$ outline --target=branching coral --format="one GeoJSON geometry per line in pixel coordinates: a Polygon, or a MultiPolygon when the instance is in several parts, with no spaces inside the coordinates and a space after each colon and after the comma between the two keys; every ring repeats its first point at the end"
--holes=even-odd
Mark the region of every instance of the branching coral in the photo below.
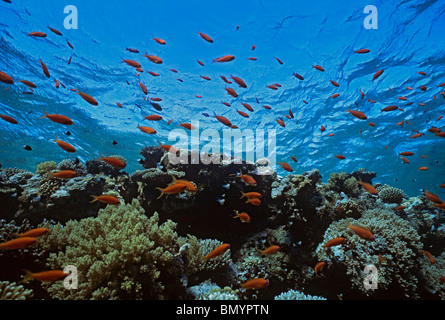
{"type": "MultiPolygon", "coordinates": [[[[60,282],[47,285],[48,292],[54,299],[127,299],[162,298],[165,288],[161,280],[164,276],[173,280],[177,277],[176,273],[181,273],[179,263],[173,258],[178,249],[176,242],[175,222],[168,221],[159,226],[157,212],[148,218],[136,199],[131,204],[116,206],[109,206],[100,210],[96,218],[88,218],[78,221],[70,221],[64,226],[59,224],[53,227],[45,244],[48,251],[52,252],[48,259],[48,268],[62,268],[68,265],[74,265],[78,271],[78,290],[65,290],[60,282]]],[[[174,281],[169,285],[176,285],[174,281]]]]}
{"type": "Polygon", "coordinates": [[[324,241],[318,246],[316,253],[319,261],[326,261],[335,265],[343,265],[346,269],[346,273],[354,289],[366,295],[372,295],[378,292],[383,292],[391,286],[392,292],[397,292],[403,297],[416,298],[418,293],[417,289],[418,281],[417,274],[419,267],[419,262],[422,245],[418,233],[409,223],[390,211],[383,209],[366,210],[360,219],[356,220],[351,219],[350,223],[368,228],[374,235],[376,241],[369,241],[361,238],[347,228],[349,222],[345,220],[333,222],[324,235],[324,241]],[[376,266],[378,273],[378,290],[371,290],[362,285],[366,276],[363,269],[368,265],[376,266]],[[346,238],[345,242],[339,246],[328,248],[321,247],[327,241],[340,236],[346,238]]]}
{"type": "Polygon", "coordinates": [[[318,296],[314,296],[306,294],[302,292],[291,289],[291,290],[282,293],[274,297],[274,300],[326,300],[326,298],[318,296]]]}
{"type": "Polygon", "coordinates": [[[0,300],[25,300],[28,298],[32,297],[33,293],[33,291],[29,289],[25,289],[22,285],[18,285],[15,283],[11,283],[8,281],[0,281],[0,300]]]}

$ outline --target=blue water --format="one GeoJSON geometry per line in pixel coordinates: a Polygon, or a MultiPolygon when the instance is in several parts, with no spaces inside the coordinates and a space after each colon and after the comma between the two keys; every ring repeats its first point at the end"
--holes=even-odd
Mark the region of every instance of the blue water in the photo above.
{"type": "MultiPolygon", "coordinates": [[[[325,182],[331,172],[352,171],[362,168],[378,173],[374,182],[386,183],[403,189],[411,196],[420,194],[420,189],[427,188],[440,196],[445,194],[437,185],[445,183],[445,140],[426,130],[434,126],[444,129],[444,119],[437,121],[438,116],[445,115],[445,100],[438,85],[445,82],[445,1],[438,1],[223,1],[50,1],[12,0],[12,4],[0,1],[0,70],[14,77],[14,85],[0,83],[0,113],[14,117],[20,123],[13,125],[0,119],[0,161],[4,167],[18,167],[34,171],[37,164],[43,161],[77,157],[84,161],[103,155],[121,155],[128,159],[127,172],[142,169],[138,161],[142,147],[167,142],[168,133],[182,122],[199,122],[200,129],[226,129],[214,117],[204,117],[202,113],[224,115],[241,129],[277,129],[277,161],[289,162],[297,174],[315,168],[319,169],[325,182]],[[247,90],[230,84],[240,95],[233,99],[224,89],[226,85],[218,76],[231,74],[241,77],[248,85],[247,90]],[[64,29],[63,22],[66,16],[63,11],[67,4],[78,8],[78,29],[64,29]],[[365,18],[364,7],[371,4],[378,8],[378,29],[366,29],[363,24],[365,18]],[[47,112],[68,115],[75,123],[71,126],[64,126],[41,118],[42,106],[47,112]],[[150,97],[161,97],[162,112],[155,110],[144,98],[138,80],[147,86],[150,97]],[[77,147],[76,155],[68,154],[54,143],[55,136],[77,147]],[[77,88],[95,98],[100,104],[92,107],[69,88],[77,88]],[[134,69],[122,62],[122,58],[140,62],[144,71],[137,77],[134,69]],[[236,113],[236,109],[246,111],[240,102],[249,103],[254,109],[247,120],[236,113]],[[366,121],[355,118],[347,112],[348,107],[365,113],[369,117],[366,121]],[[136,126],[144,123],[158,131],[156,135],[143,134],[136,126]],[[22,93],[28,90],[19,79],[33,81],[37,86],[32,95],[22,93]],[[145,52],[161,57],[165,63],[157,65],[142,56],[145,52]],[[228,54],[236,56],[232,62],[216,64],[211,60],[228,54]],[[161,114],[165,119],[157,123],[142,121],[148,114],[161,114]],[[397,154],[404,151],[414,151],[409,164],[404,164],[397,154]],[[51,74],[50,80],[42,72],[38,59],[45,61],[51,74]],[[45,39],[27,36],[31,31],[43,31],[49,35],[45,39]],[[394,104],[405,110],[382,113],[380,109],[394,104]],[[205,42],[198,34],[199,30],[210,35],[215,43],[205,42]],[[379,68],[386,70],[374,83],[372,77],[379,68]],[[369,48],[370,54],[354,54],[354,50],[369,48]],[[162,38],[168,43],[164,46],[156,43],[152,37],[162,38]],[[413,129],[426,134],[412,140],[413,129]],[[63,37],[52,33],[47,26],[61,30],[63,37]],[[282,84],[277,91],[265,86],[276,83],[282,84]],[[283,128],[275,121],[281,116],[287,125],[283,128]],[[128,47],[139,49],[139,55],[125,51],[128,47]],[[54,79],[58,80],[67,87],[56,89],[54,79]],[[290,108],[296,119],[284,118],[290,108]],[[294,78],[293,72],[302,74],[304,82],[294,78]],[[313,65],[323,65],[325,72],[314,70],[313,65]],[[343,154],[347,159],[339,161],[333,154],[343,154]],[[402,120],[409,121],[412,125],[396,126],[402,120]],[[160,76],[155,78],[146,71],[158,72],[160,76]],[[329,80],[337,81],[341,87],[335,88],[329,80]],[[417,171],[420,166],[428,166],[428,171],[417,171]],[[291,154],[298,159],[298,164],[289,159],[291,154]],[[336,100],[329,98],[335,93],[341,94],[336,100]],[[31,145],[32,151],[24,150],[23,145],[31,145]],[[360,89],[366,94],[364,100],[360,98],[360,89]],[[428,86],[426,91],[418,90],[421,85],[428,86]],[[210,77],[211,81],[202,80],[201,75],[210,77]],[[322,125],[327,129],[322,134],[319,129],[322,125]],[[74,50],[67,45],[66,40],[73,44],[74,50]],[[253,55],[258,61],[246,60],[253,55]],[[281,66],[273,57],[284,61],[281,66]],[[271,106],[272,110],[263,109],[263,105],[271,106]],[[205,66],[199,65],[196,60],[204,61],[205,66]],[[378,102],[369,104],[368,97],[378,102]],[[404,95],[408,101],[397,100],[404,95]],[[72,54],[72,64],[66,64],[72,54]],[[232,103],[229,108],[222,101],[232,103]]],[[[278,173],[285,175],[285,171],[277,166],[278,173]]]]}

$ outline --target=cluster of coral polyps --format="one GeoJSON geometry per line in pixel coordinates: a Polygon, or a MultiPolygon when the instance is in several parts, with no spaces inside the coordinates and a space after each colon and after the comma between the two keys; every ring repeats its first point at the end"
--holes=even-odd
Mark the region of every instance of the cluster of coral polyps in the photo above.
{"type": "Polygon", "coordinates": [[[376,174],[362,169],[351,173],[332,173],[325,184],[318,170],[281,177],[276,174],[263,158],[253,164],[216,154],[217,164],[171,163],[166,153],[158,147],[147,147],[142,150],[141,170],[131,174],[111,167],[102,161],[92,160],[84,164],[77,159],[67,159],[58,164],[50,161],[39,165],[35,173],[13,168],[0,169],[0,202],[2,206],[0,242],[8,241],[15,234],[43,225],[51,231],[35,245],[24,249],[0,251],[0,281],[15,283],[21,280],[20,269],[40,271],[74,265],[78,271],[78,289],[65,289],[62,282],[29,282],[5,297],[32,297],[19,292],[33,292],[32,299],[329,299],[445,299],[444,210],[434,207],[424,195],[409,198],[399,189],[374,183],[378,196],[368,193],[359,182],[372,184],[376,174]],[[195,189],[161,195],[160,191],[178,180],[186,180],[195,189]],[[240,285],[253,278],[267,279],[268,286],[258,289],[245,289],[240,285]],[[92,197],[104,194],[115,196],[121,201],[118,206],[97,201],[91,204],[92,197]],[[67,169],[76,171],[78,176],[67,180],[52,177],[51,172],[67,169]],[[363,239],[351,230],[350,225],[359,226],[374,234],[374,241],[363,239]],[[202,259],[223,243],[231,246],[224,253],[212,259],[202,259]],[[366,287],[366,266],[373,266],[376,286],[366,287]],[[261,194],[260,201],[251,204],[245,194],[261,194]],[[325,247],[324,243],[335,238],[344,238],[337,246],[325,247]],[[257,182],[249,185],[239,174],[249,175],[257,182]],[[251,220],[241,220],[235,212],[247,214],[251,220]],[[266,254],[262,250],[279,246],[272,254],[266,254]]]}

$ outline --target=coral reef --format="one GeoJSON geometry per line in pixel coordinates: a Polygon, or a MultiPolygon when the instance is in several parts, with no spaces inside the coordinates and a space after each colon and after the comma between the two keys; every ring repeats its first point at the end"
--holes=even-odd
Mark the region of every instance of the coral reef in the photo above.
{"type": "Polygon", "coordinates": [[[0,241],[12,240],[17,234],[43,225],[51,231],[40,239],[37,245],[25,249],[0,251],[0,264],[9,266],[0,272],[0,280],[19,281],[22,268],[36,270],[59,269],[72,264],[78,271],[78,290],[66,290],[61,281],[24,283],[23,287],[33,291],[33,299],[115,299],[282,300],[363,299],[444,299],[443,273],[445,257],[443,246],[445,239],[445,210],[434,207],[424,195],[407,198],[403,191],[391,186],[371,182],[377,175],[362,169],[349,173],[332,173],[325,184],[317,169],[299,174],[277,175],[267,159],[258,159],[254,164],[221,154],[203,154],[193,151],[180,150],[180,161],[173,161],[161,147],[147,147],[141,150],[141,169],[130,174],[112,167],[102,160],[94,159],[83,163],[76,158],[57,163],[50,161],[39,164],[35,173],[12,168],[0,168],[0,201],[3,206],[0,223],[0,241]],[[176,180],[188,181],[196,189],[161,195],[161,190],[176,180]],[[378,283],[375,289],[364,288],[365,266],[376,266],[378,283]],[[242,289],[240,285],[253,278],[263,278],[269,281],[268,287],[256,290],[242,289]],[[110,205],[100,202],[90,203],[92,195],[111,194],[120,199],[121,205],[110,205]],[[363,239],[348,228],[349,224],[368,228],[376,238],[373,242],[363,239]],[[67,169],[76,171],[79,176],[69,179],[53,178],[48,172],[67,169]],[[223,242],[231,247],[221,255],[205,261],[204,257],[223,242]],[[242,193],[253,192],[261,196],[257,205],[250,204],[242,193]],[[322,247],[327,241],[337,237],[345,237],[344,243],[328,248],[322,247]],[[360,181],[372,184],[378,190],[378,196],[370,194],[360,185],[360,181]],[[234,211],[247,213],[251,219],[248,223],[234,218],[234,211]],[[269,255],[259,252],[271,246],[279,246],[279,250],[269,255]],[[249,184],[241,179],[240,173],[250,176],[257,183],[249,184]],[[325,262],[324,268],[315,274],[314,267],[320,261],[325,262]],[[429,251],[436,259],[433,265],[423,252],[429,251]],[[211,162],[205,164],[199,161],[202,155],[211,162]]]}

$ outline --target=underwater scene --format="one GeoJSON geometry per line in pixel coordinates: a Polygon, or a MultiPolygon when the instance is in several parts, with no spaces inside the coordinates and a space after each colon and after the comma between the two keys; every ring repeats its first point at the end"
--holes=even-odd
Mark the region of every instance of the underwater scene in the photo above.
{"type": "Polygon", "coordinates": [[[277,1],[259,0],[231,1],[161,1],[1,0],[0,13],[0,300],[163,300],[176,301],[221,300],[256,301],[299,300],[445,300],[445,68],[445,0],[372,1],[277,1]]]}

